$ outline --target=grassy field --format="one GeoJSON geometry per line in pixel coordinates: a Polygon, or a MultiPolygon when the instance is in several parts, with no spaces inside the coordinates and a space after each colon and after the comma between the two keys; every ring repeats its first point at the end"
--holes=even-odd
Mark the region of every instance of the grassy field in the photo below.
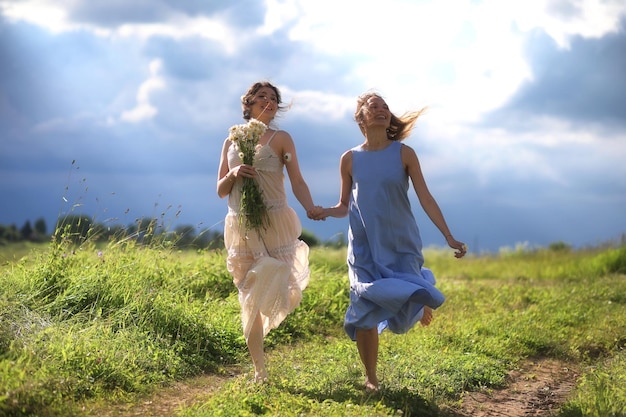
{"type": "Polygon", "coordinates": [[[577,364],[582,371],[568,400],[561,406],[558,416],[626,417],[626,247],[581,250],[518,250],[491,256],[471,256],[457,261],[448,250],[426,250],[427,266],[433,270],[447,299],[429,328],[418,326],[405,335],[381,334],[380,362],[381,392],[372,396],[363,391],[363,373],[354,344],[343,334],[342,319],[349,298],[344,249],[313,248],[311,255],[312,279],[299,308],[267,338],[269,385],[252,385],[252,370],[241,331],[237,295],[225,267],[225,254],[220,251],[182,252],[156,246],[140,247],[130,241],[102,246],[58,244],[0,249],[0,416],[107,416],[106,404],[132,404],[173,384],[202,375],[219,375],[219,384],[207,388],[194,403],[177,408],[176,416],[364,416],[445,416],[464,399],[466,393],[505,387],[507,374],[529,358],[554,358],[577,364]]]}

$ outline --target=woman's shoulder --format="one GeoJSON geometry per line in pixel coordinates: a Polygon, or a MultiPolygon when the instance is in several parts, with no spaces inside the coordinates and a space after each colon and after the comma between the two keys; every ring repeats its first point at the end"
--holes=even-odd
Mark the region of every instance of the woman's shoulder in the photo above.
{"type": "Polygon", "coordinates": [[[399,142],[395,142],[399,145],[397,145],[400,149],[403,154],[415,154],[415,149],[410,146],[404,143],[399,142]]]}
{"type": "Polygon", "coordinates": [[[405,165],[408,165],[419,164],[419,160],[416,151],[410,146],[403,143],[401,143],[400,155],[405,165]]]}
{"type": "Polygon", "coordinates": [[[230,147],[232,143],[232,142],[229,138],[225,138],[223,144],[223,150],[228,150],[230,147]]]}
{"type": "Polygon", "coordinates": [[[288,132],[284,130],[279,129],[274,132],[275,139],[292,140],[292,136],[288,132]]]}
{"type": "Polygon", "coordinates": [[[268,141],[269,144],[275,149],[281,150],[295,146],[294,141],[292,137],[287,131],[283,130],[276,130],[268,141]]]}
{"type": "Polygon", "coordinates": [[[342,155],[341,154],[340,161],[346,162],[350,162],[352,161],[354,148],[346,150],[342,155]]]}

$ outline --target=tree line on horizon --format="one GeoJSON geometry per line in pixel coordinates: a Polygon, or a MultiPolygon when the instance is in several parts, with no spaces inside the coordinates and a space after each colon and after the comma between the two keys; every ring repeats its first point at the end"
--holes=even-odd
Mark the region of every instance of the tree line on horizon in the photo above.
{"type": "MultiPolygon", "coordinates": [[[[161,222],[153,218],[140,218],[134,223],[127,226],[119,225],[107,225],[95,222],[87,215],[69,215],[58,220],[52,232],[48,234],[48,227],[44,218],[39,218],[33,223],[28,219],[19,229],[15,224],[7,225],[0,225],[0,246],[21,242],[38,242],[68,240],[75,244],[79,244],[90,241],[99,243],[131,239],[143,244],[149,244],[159,242],[166,242],[170,245],[179,248],[210,249],[220,249],[224,247],[224,238],[221,232],[208,229],[200,229],[191,225],[180,225],[169,231],[161,222]]],[[[312,247],[320,245],[319,239],[311,232],[304,230],[300,238],[312,247]]],[[[330,244],[334,246],[343,244],[339,240],[330,244]]]]}
{"type": "Polygon", "coordinates": [[[5,245],[11,243],[15,243],[24,241],[37,242],[42,242],[48,240],[50,236],[48,235],[47,224],[44,218],[39,218],[33,224],[28,219],[21,228],[18,228],[16,224],[4,225],[0,224],[0,245],[5,245]]]}

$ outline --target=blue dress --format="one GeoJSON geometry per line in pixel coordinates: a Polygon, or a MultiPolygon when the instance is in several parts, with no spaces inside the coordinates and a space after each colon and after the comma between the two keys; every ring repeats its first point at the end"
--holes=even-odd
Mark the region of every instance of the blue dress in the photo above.
{"type": "Polygon", "coordinates": [[[348,260],[350,287],[350,304],[345,315],[344,328],[352,340],[356,340],[356,329],[378,328],[379,333],[387,328],[394,333],[405,333],[422,318],[424,305],[436,309],[444,302],[445,297],[435,286],[435,278],[430,270],[423,267],[422,242],[408,197],[409,178],[404,169],[401,158],[402,143],[392,142],[388,147],[377,151],[365,151],[360,146],[352,149],[352,178],[353,182],[349,207],[348,260]]]}

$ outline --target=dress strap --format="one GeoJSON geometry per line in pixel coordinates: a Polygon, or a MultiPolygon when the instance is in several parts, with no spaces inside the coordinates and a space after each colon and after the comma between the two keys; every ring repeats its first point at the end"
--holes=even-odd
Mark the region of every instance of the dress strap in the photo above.
{"type": "Polygon", "coordinates": [[[269,145],[274,137],[278,132],[278,130],[276,130],[268,140],[266,144],[267,145],[269,145]]]}

